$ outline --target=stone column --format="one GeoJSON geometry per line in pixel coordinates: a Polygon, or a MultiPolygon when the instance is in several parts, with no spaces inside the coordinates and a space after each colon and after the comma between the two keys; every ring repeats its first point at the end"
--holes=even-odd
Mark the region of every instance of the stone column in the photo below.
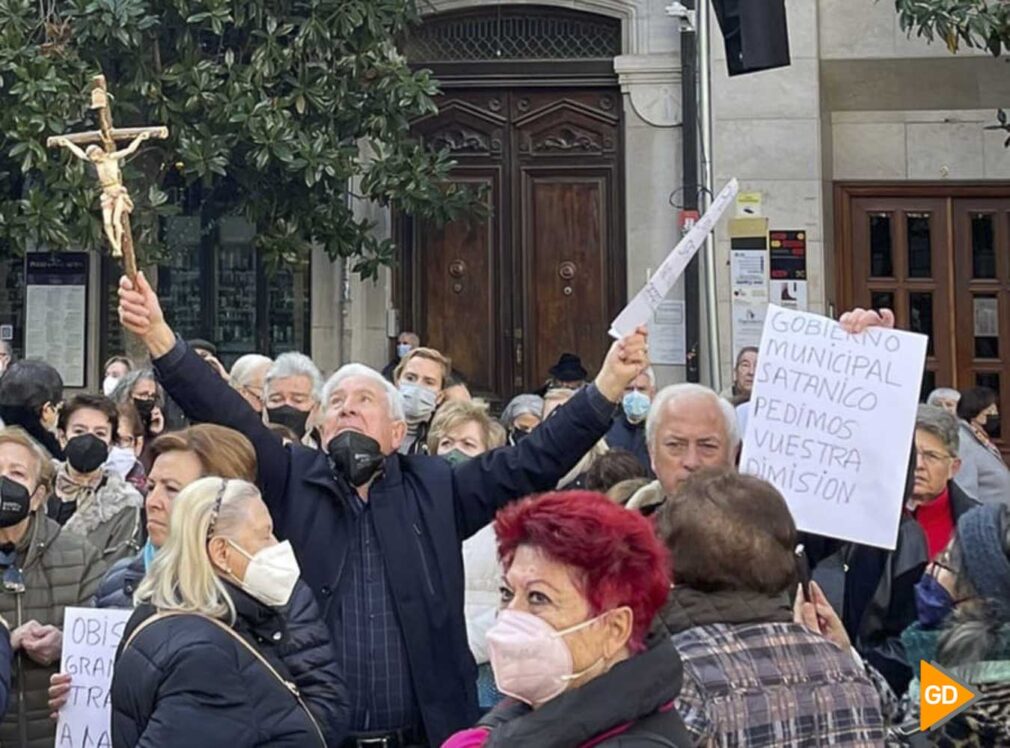
{"type": "MultiPolygon", "coordinates": [[[[618,74],[624,102],[627,287],[628,299],[632,298],[680,239],[679,212],[671,203],[671,194],[677,202],[682,184],[682,138],[681,71],[678,56],[673,52],[659,54],[625,55],[615,58],[615,70],[618,74]]],[[[686,380],[686,366],[655,366],[659,386],[686,380]]],[[[681,281],[671,293],[669,299],[684,300],[684,289],[681,281]]]]}

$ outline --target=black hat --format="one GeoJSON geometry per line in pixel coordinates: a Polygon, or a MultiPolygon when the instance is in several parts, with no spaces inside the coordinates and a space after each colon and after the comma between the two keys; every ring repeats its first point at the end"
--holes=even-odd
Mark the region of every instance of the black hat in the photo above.
{"type": "Polygon", "coordinates": [[[567,382],[571,382],[585,379],[588,374],[587,370],[584,368],[580,359],[577,355],[570,353],[563,353],[556,364],[549,369],[549,373],[556,381],[567,382]]]}
{"type": "Polygon", "coordinates": [[[217,355],[217,347],[212,343],[203,339],[196,338],[187,341],[189,347],[195,350],[202,350],[207,352],[216,357],[217,355]]]}

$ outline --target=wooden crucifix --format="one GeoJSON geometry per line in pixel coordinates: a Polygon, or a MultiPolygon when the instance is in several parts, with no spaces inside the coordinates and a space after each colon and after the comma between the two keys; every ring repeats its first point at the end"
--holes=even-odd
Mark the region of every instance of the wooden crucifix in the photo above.
{"type": "Polygon", "coordinates": [[[132,282],[137,272],[136,258],[133,245],[130,217],[134,205],[122,180],[120,161],[136,152],[142,143],[150,138],[166,139],[169,133],[166,127],[138,127],[117,129],[113,127],[105,76],[98,75],[93,78],[90,109],[97,111],[99,130],[51,137],[47,139],[47,147],[66,147],[75,157],[94,164],[102,191],[100,200],[104,229],[113,257],[122,258],[125,272],[132,282]],[[131,140],[130,144],[122,150],[116,150],[119,140],[131,140]]]}

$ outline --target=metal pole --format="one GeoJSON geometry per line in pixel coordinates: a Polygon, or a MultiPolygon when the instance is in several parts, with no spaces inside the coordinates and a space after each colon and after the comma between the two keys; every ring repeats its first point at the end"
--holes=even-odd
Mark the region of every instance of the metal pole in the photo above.
{"type": "MultiPolygon", "coordinates": [[[[695,29],[689,23],[682,23],[680,38],[682,75],[682,143],[683,209],[687,211],[699,209],[698,117],[697,84],[697,53],[695,29]]],[[[701,258],[696,254],[685,270],[685,325],[687,358],[686,365],[686,380],[695,383],[701,382],[699,354],[701,333],[702,311],[700,273],[701,258]]],[[[688,10],[695,10],[695,0],[684,0],[684,4],[688,10]]]]}
{"type": "MultiPolygon", "coordinates": [[[[712,159],[713,155],[710,48],[711,44],[711,0],[697,0],[697,38],[699,85],[699,103],[698,108],[700,121],[702,209],[708,209],[714,195],[712,159]]],[[[710,234],[705,243],[703,258],[703,270],[705,278],[705,300],[707,339],[707,356],[710,384],[713,389],[720,392],[722,385],[717,290],[717,273],[714,237],[710,234]]]]}

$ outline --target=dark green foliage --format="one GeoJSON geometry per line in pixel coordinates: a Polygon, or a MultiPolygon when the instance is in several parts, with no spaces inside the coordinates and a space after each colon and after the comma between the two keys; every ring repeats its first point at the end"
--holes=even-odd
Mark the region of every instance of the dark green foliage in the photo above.
{"type": "Polygon", "coordinates": [[[411,71],[392,43],[417,16],[413,0],[0,0],[0,253],[19,253],[38,244],[57,249],[100,246],[101,236],[97,186],[82,163],[44,147],[46,136],[95,128],[87,104],[90,78],[101,71],[107,75],[115,126],[168,125],[172,137],[167,141],[148,141],[124,173],[136,206],[133,222],[140,257],[151,260],[165,249],[159,242],[157,217],[178,209],[169,198],[199,182],[205,210],[212,215],[243,214],[257,226],[257,243],[270,263],[282,263],[304,254],[313,241],[324,247],[331,258],[354,257],[356,270],[369,277],[393,258],[392,244],[373,237],[370,224],[355,220],[344,196],[350,179],[357,194],[440,223],[474,208],[475,197],[446,180],[452,163],[445,154],[430,153],[408,137],[409,121],[432,110],[436,83],[427,71],[411,71]],[[373,156],[362,161],[359,144],[373,156]]]}

